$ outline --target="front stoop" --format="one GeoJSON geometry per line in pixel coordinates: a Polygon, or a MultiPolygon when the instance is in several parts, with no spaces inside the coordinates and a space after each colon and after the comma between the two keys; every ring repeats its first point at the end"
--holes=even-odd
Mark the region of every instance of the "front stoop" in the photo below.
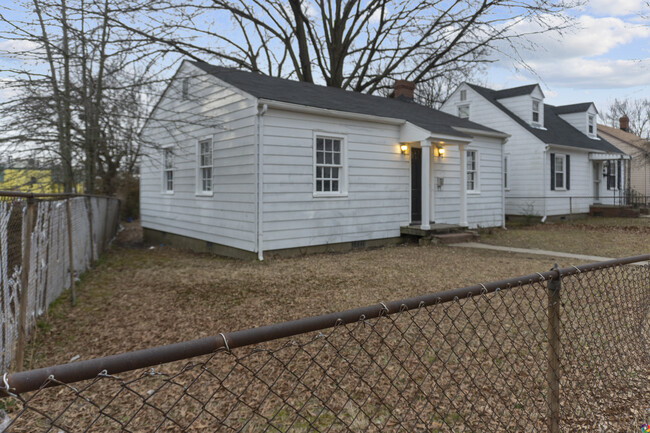
{"type": "Polygon", "coordinates": [[[419,245],[440,244],[445,244],[467,242],[474,242],[478,240],[479,236],[477,232],[469,230],[465,227],[449,224],[441,224],[431,224],[431,229],[425,230],[413,225],[401,227],[401,233],[403,237],[417,238],[419,245]]]}

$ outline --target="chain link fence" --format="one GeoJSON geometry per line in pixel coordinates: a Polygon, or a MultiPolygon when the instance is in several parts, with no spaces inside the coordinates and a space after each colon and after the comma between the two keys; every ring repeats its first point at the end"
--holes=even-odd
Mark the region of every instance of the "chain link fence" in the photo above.
{"type": "Polygon", "coordinates": [[[643,423],[650,423],[650,355],[649,351],[650,273],[649,265],[632,266],[627,264],[650,259],[648,255],[550,271],[352,310],[224,334],[188,342],[4,376],[6,424],[10,432],[63,431],[110,431],[337,432],[341,431],[370,432],[637,431],[643,423]]]}
{"type": "Polygon", "coordinates": [[[18,371],[22,366],[23,354],[26,339],[37,319],[64,290],[74,287],[75,278],[90,267],[95,258],[107,247],[117,228],[119,211],[119,201],[113,198],[90,196],[38,195],[0,192],[0,366],[4,372],[13,364],[18,371]]]}

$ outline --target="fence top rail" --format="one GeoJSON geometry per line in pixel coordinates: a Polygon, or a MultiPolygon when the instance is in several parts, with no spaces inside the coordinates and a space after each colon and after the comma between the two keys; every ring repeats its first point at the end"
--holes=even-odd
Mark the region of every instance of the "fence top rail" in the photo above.
{"type": "Polygon", "coordinates": [[[556,267],[549,271],[443,291],[435,293],[327,314],[210,336],[204,338],[87,360],[4,375],[0,384],[0,397],[37,390],[45,384],[50,377],[57,381],[49,381],[48,386],[54,386],[92,379],[103,373],[111,375],[209,354],[221,349],[230,350],[260,343],[326,329],[363,320],[372,319],[405,311],[508,289],[526,284],[555,280],[570,275],[650,260],[650,254],[641,255],[564,268],[556,267]]]}
{"type": "Polygon", "coordinates": [[[114,197],[104,196],[100,195],[88,194],[66,193],[29,193],[14,191],[6,191],[0,190],[0,197],[12,197],[33,199],[44,198],[67,198],[82,197],[105,198],[116,198],[114,197]]]}

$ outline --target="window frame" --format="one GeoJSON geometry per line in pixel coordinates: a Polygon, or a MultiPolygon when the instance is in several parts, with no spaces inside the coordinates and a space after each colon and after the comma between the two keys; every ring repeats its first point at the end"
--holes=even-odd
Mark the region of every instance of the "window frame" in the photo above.
{"type": "Polygon", "coordinates": [[[587,128],[588,134],[592,137],[596,135],[595,115],[587,113],[587,128]]]}
{"type": "Polygon", "coordinates": [[[173,150],[173,146],[166,146],[162,148],[162,165],[161,163],[162,171],[162,194],[174,194],[174,164],[175,156],[173,150]],[[171,181],[171,189],[168,188],[171,181]],[[168,177],[168,174],[171,174],[171,178],[168,177]],[[170,160],[170,163],[168,167],[168,160],[170,160]],[[168,159],[168,155],[171,157],[168,159]]]}
{"type": "Polygon", "coordinates": [[[554,180],[555,190],[560,191],[566,191],[566,159],[567,154],[556,153],[554,158],[554,174],[555,178],[554,180]],[[558,174],[561,174],[562,186],[558,186],[557,178],[558,180],[558,174]],[[558,172],[558,161],[562,160],[562,170],[558,172]]]}
{"type": "Polygon", "coordinates": [[[541,105],[541,101],[537,99],[533,99],[532,102],[532,114],[531,121],[532,119],[532,124],[536,126],[541,126],[541,112],[540,107],[541,105]],[[535,120],[535,116],[537,113],[537,120],[535,120]]]}
{"type": "Polygon", "coordinates": [[[314,198],[343,198],[348,196],[348,172],[347,149],[347,136],[341,134],[333,133],[326,131],[314,131],[312,141],[312,150],[313,154],[312,165],[312,194],[314,198]],[[320,139],[331,139],[340,141],[340,164],[335,164],[317,163],[317,140],[320,139]],[[317,174],[319,166],[323,168],[339,168],[338,183],[339,181],[339,187],[338,191],[317,191],[317,183],[318,179],[317,174]]]}
{"type": "Polygon", "coordinates": [[[196,196],[205,196],[209,197],[214,195],[214,143],[213,136],[205,136],[197,140],[196,149],[196,196]],[[202,144],[209,141],[210,147],[210,165],[202,165],[202,144]],[[205,169],[210,169],[210,189],[205,191],[203,183],[204,179],[203,174],[205,169]]]}
{"type": "Polygon", "coordinates": [[[460,101],[463,102],[467,101],[467,91],[466,89],[462,89],[461,91],[460,89],[460,101]]]}
{"type": "Polygon", "coordinates": [[[480,194],[480,156],[480,152],[476,149],[465,149],[465,186],[467,194],[480,194]],[[475,153],[474,162],[474,170],[470,170],[468,166],[470,159],[470,153],[475,153]],[[474,173],[473,180],[473,189],[469,189],[470,173],[474,173]]]}
{"type": "Polygon", "coordinates": [[[470,104],[461,104],[457,106],[457,117],[461,118],[462,119],[468,119],[469,121],[470,115],[470,104]],[[467,117],[462,117],[461,114],[461,109],[462,109],[466,107],[467,117]]]}
{"type": "Polygon", "coordinates": [[[184,77],[181,81],[181,99],[184,100],[188,100],[189,98],[189,94],[190,78],[188,77],[184,77]]]}

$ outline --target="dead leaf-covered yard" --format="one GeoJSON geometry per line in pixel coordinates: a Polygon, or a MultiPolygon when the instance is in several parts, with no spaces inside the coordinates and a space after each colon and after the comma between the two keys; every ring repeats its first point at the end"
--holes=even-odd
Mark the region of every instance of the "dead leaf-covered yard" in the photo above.
{"type": "MultiPolygon", "coordinates": [[[[416,428],[474,430],[478,422],[493,431],[516,430],[524,424],[537,430],[546,424],[546,283],[530,280],[508,290],[402,313],[385,320],[353,322],[323,334],[302,336],[295,341],[267,343],[267,348],[238,349],[236,359],[223,353],[159,366],[150,372],[136,372],[84,382],[79,389],[62,387],[33,395],[15,431],[32,431],[51,428],[140,431],[199,431],[224,428],[239,431],[293,431],[332,430],[387,431],[405,422],[416,428]],[[472,401],[471,411],[463,402],[472,401]]],[[[77,284],[77,306],[70,306],[70,294],[64,294],[39,321],[26,356],[28,369],[87,359],[300,318],[548,270],[556,261],[550,257],[432,245],[410,244],[342,254],[320,254],[286,259],[270,258],[261,263],[227,259],[160,246],[140,245],[138,225],[128,225],[115,244],[77,284]]],[[[613,323],[624,324],[634,320],[645,299],[640,268],[628,276],[624,303],[606,287],[619,283],[619,271],[578,278],[570,284],[561,313],[574,316],[565,341],[568,363],[580,359],[580,369],[573,365],[564,379],[564,426],[591,426],[593,391],[585,380],[596,371],[609,372],[621,358],[589,357],[591,346],[612,345],[590,313],[613,309],[618,315],[613,323]],[[580,401],[579,412],[569,406],[580,401]],[[583,330],[598,325],[597,333],[583,330]]],[[[491,243],[597,254],[616,253],[620,256],[641,253],[649,229],[643,225],[549,225],[483,232],[483,238],[491,243]],[[604,233],[625,234],[618,248],[598,248],[604,233]]],[[[606,398],[626,413],[607,413],[608,426],[621,426],[637,415],[627,413],[641,403],[629,389],[646,392],[642,382],[632,380],[645,371],[634,366],[633,377],[614,375],[597,388],[608,393],[618,385],[622,391],[606,398]]],[[[637,333],[615,341],[616,353],[636,347],[637,333]]],[[[22,405],[14,401],[4,404],[14,414],[22,405]]],[[[580,263],[574,260],[559,259],[561,268],[580,263]]]]}
{"type": "MultiPolygon", "coordinates": [[[[121,241],[102,257],[94,269],[83,275],[77,289],[78,304],[72,307],[66,294],[41,318],[25,361],[30,369],[68,361],[76,355],[83,359],[199,338],[205,336],[368,305],[428,293],[547,270],[555,264],[552,258],[490,252],[441,246],[420,246],[413,244],[340,254],[321,254],[285,259],[269,259],[261,263],[223,258],[165,247],[132,247],[137,237],[137,226],[131,226],[120,234],[121,241]]],[[[569,266],[577,262],[566,259],[560,265],[569,266]]]]}

